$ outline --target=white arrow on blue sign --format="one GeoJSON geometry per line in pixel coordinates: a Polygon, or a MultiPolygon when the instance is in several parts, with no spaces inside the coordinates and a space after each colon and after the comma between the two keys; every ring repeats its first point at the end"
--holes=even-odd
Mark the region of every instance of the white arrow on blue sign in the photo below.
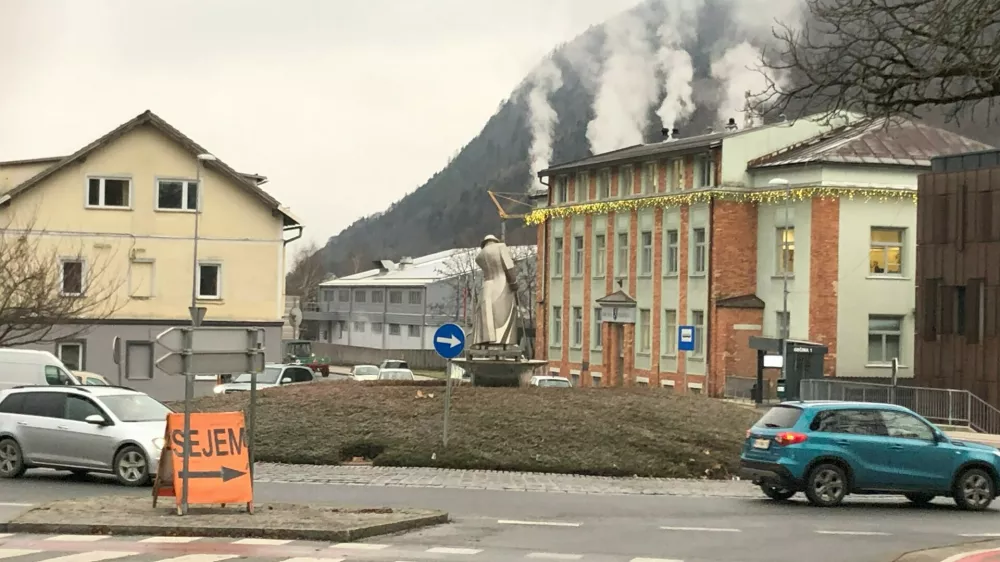
{"type": "Polygon", "coordinates": [[[440,326],[435,332],[433,338],[433,342],[435,350],[442,358],[450,360],[460,355],[464,349],[465,343],[465,334],[463,329],[455,323],[448,323],[440,326]]]}

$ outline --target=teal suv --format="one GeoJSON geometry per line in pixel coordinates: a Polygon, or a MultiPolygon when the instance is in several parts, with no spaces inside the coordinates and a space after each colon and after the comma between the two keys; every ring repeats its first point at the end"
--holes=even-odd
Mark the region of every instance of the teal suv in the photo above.
{"type": "Polygon", "coordinates": [[[803,491],[811,504],[824,507],[837,506],[849,494],[900,494],[917,504],[927,504],[936,497],[952,497],[959,507],[969,510],[983,510],[989,507],[996,494],[1000,472],[1000,450],[984,445],[951,440],[933,424],[906,408],[890,404],[839,402],[788,402],[772,408],[747,432],[741,456],[741,478],[752,480],[769,497],[776,500],[786,500],[803,491]]]}

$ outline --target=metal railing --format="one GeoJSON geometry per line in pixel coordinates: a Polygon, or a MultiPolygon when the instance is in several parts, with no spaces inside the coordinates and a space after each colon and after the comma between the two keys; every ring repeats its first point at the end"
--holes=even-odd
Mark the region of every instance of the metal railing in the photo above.
{"type": "Polygon", "coordinates": [[[1000,411],[967,390],[916,387],[856,382],[840,379],[805,379],[800,382],[800,396],[802,400],[826,400],[889,403],[904,406],[933,422],[951,425],[963,425],[984,433],[1000,434],[1000,411]]]}

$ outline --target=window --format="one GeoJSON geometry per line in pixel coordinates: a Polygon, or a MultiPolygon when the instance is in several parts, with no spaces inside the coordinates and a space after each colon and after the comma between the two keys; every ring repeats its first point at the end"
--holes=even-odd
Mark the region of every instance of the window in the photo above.
{"type": "Polygon", "coordinates": [[[575,191],[575,201],[579,202],[587,199],[589,194],[589,173],[585,171],[578,173],[575,191]]]}
{"type": "Polygon", "coordinates": [[[714,185],[715,165],[714,161],[709,154],[697,156],[695,159],[695,169],[696,173],[695,180],[695,188],[710,187],[714,185]]]}
{"type": "Polygon", "coordinates": [[[402,295],[402,291],[398,290],[394,290],[389,292],[389,304],[402,304],[403,300],[402,295]]]}
{"type": "Polygon", "coordinates": [[[372,330],[371,328],[372,333],[378,334],[382,334],[384,330],[383,323],[381,322],[373,322],[371,325],[372,330]]]}
{"type": "Polygon", "coordinates": [[[552,345],[556,346],[561,344],[562,334],[562,308],[558,306],[554,306],[552,309],[552,319],[551,323],[552,329],[552,345]]]}
{"type": "Polygon", "coordinates": [[[364,332],[365,330],[365,322],[356,321],[354,322],[353,323],[353,330],[356,332],[364,332]]]}
{"type": "Polygon", "coordinates": [[[620,169],[619,178],[619,188],[618,195],[623,196],[631,194],[634,188],[634,172],[632,166],[625,166],[620,169]]]}
{"type": "Polygon", "coordinates": [[[553,199],[553,203],[557,204],[568,202],[568,178],[565,176],[559,176],[556,180],[556,187],[553,199]]]}
{"type": "Polygon", "coordinates": [[[408,301],[410,305],[422,305],[422,295],[421,291],[417,290],[410,290],[408,297],[408,301]]]}
{"type": "Polygon", "coordinates": [[[695,228],[693,231],[692,271],[694,275],[703,275],[706,271],[706,232],[704,228],[695,228]]]}
{"type": "Polygon", "coordinates": [[[338,298],[339,302],[350,302],[350,289],[342,289],[338,291],[338,298]]]}
{"type": "Polygon", "coordinates": [[[649,309],[639,309],[639,353],[649,353],[651,349],[651,315],[649,309]]]}
{"type": "Polygon", "coordinates": [[[354,299],[356,303],[366,303],[367,292],[364,290],[355,290],[354,295],[354,299]]]}
{"type": "Polygon", "coordinates": [[[641,232],[641,246],[640,269],[640,274],[645,275],[651,275],[652,271],[653,253],[653,245],[652,232],[648,231],[641,232]]]}
{"type": "Polygon", "coordinates": [[[84,261],[77,259],[69,259],[61,261],[61,293],[65,296],[79,296],[83,294],[84,290],[84,261]]]}
{"type": "Polygon", "coordinates": [[[802,409],[792,406],[784,406],[780,405],[769,409],[752,427],[759,428],[793,428],[803,413],[802,409]]]}
{"type": "Polygon", "coordinates": [[[398,324],[389,324],[389,335],[393,336],[397,336],[401,335],[401,326],[398,324]]]}
{"type": "Polygon", "coordinates": [[[72,384],[68,375],[62,368],[53,365],[49,365],[44,367],[44,371],[47,385],[70,385],[72,384]]]}
{"type": "Polygon", "coordinates": [[[878,364],[890,363],[893,358],[899,358],[902,333],[902,316],[879,316],[873,315],[869,317],[868,340],[868,362],[878,364]]]}
{"type": "Polygon", "coordinates": [[[124,209],[130,208],[131,180],[122,178],[88,178],[88,186],[87,207],[94,207],[119,208],[124,209]]]}
{"type": "Polygon", "coordinates": [[[221,299],[221,264],[208,264],[200,263],[198,271],[198,298],[205,299],[221,299]]]}
{"type": "Polygon", "coordinates": [[[420,338],[420,325],[408,325],[408,337],[415,338],[420,338]]]}
{"type": "Polygon", "coordinates": [[[84,397],[75,395],[66,395],[64,418],[71,421],[84,422],[88,416],[94,415],[98,415],[104,418],[104,412],[92,401],[84,397]]]}
{"type": "Polygon", "coordinates": [[[574,236],[573,246],[573,276],[582,276],[584,267],[583,261],[584,259],[584,236],[574,236]]]}
{"type": "Polygon", "coordinates": [[[599,350],[602,346],[602,332],[601,311],[601,307],[594,308],[594,324],[592,341],[593,339],[592,347],[599,350]]]}
{"type": "Polygon", "coordinates": [[[583,320],[582,307],[573,307],[572,311],[573,317],[573,347],[578,348],[582,347],[583,337],[583,320]]]}
{"type": "Polygon", "coordinates": [[[935,441],[934,433],[928,425],[912,415],[904,412],[894,411],[879,411],[888,436],[893,438],[914,439],[929,441],[935,441]]]}
{"type": "Polygon", "coordinates": [[[617,255],[615,267],[616,271],[616,275],[620,277],[628,275],[629,245],[628,232],[617,233],[617,244],[616,251],[617,255]]]}
{"type": "Polygon", "coordinates": [[[610,193],[611,173],[609,169],[604,169],[599,172],[597,182],[597,199],[602,200],[610,198],[610,193]]]}
{"type": "Polygon", "coordinates": [[[776,311],[776,324],[777,336],[780,338],[787,338],[790,334],[790,312],[780,311],[776,311]],[[787,332],[783,331],[787,328],[787,332]]]}
{"type": "Polygon", "coordinates": [[[777,234],[776,241],[776,273],[783,276],[787,270],[788,275],[794,275],[794,227],[781,227],[776,230],[777,234]]]}
{"type": "Polygon", "coordinates": [[[704,332],[705,318],[704,311],[700,310],[694,310],[691,312],[692,324],[694,327],[694,350],[691,355],[694,357],[704,357],[704,332]]]}
{"type": "Polygon", "coordinates": [[[151,342],[126,342],[125,347],[125,363],[126,377],[131,380],[148,380],[153,378],[154,368],[153,345],[151,342]]]}
{"type": "Polygon", "coordinates": [[[648,194],[654,193],[656,190],[656,163],[647,163],[643,165],[642,180],[642,189],[643,193],[648,194]]]}
{"type": "Polygon", "coordinates": [[[668,230],[666,238],[667,238],[666,273],[668,275],[677,275],[679,271],[679,232],[676,230],[668,230]]]}
{"type": "Polygon", "coordinates": [[[193,211],[198,209],[199,205],[199,199],[198,184],[196,181],[174,180],[158,180],[157,187],[157,210],[178,210],[193,211]]]}
{"type": "Polygon", "coordinates": [[[0,402],[0,413],[9,413],[22,414],[24,410],[25,397],[28,393],[13,393],[7,395],[6,399],[0,402]]]}
{"type": "Polygon", "coordinates": [[[896,228],[880,228],[872,227],[871,232],[870,257],[870,273],[874,275],[902,275],[902,266],[901,261],[904,229],[896,228]]]}
{"type": "Polygon", "coordinates": [[[371,303],[376,304],[380,304],[384,302],[384,295],[383,291],[379,290],[373,290],[371,296],[371,303]]]}
{"type": "Polygon", "coordinates": [[[594,260],[593,269],[594,273],[594,277],[604,277],[605,275],[607,256],[606,235],[602,234],[595,235],[594,260]]]}
{"type": "Polygon", "coordinates": [[[682,160],[679,158],[668,160],[666,170],[666,191],[674,191],[682,189],[682,160]]]}
{"type": "Polygon", "coordinates": [[[23,415],[54,418],[62,418],[65,414],[65,406],[66,394],[54,392],[34,392],[25,394],[24,403],[22,409],[23,415]]]}
{"type": "Polygon", "coordinates": [[[673,309],[666,309],[664,315],[664,333],[663,342],[664,340],[663,351],[664,355],[669,356],[676,356],[677,352],[677,338],[678,334],[677,311],[673,309]]]}
{"type": "Polygon", "coordinates": [[[553,260],[552,265],[553,273],[553,277],[561,277],[563,272],[563,237],[555,237],[553,243],[553,260]]]}
{"type": "Polygon", "coordinates": [[[84,346],[82,342],[59,342],[57,345],[57,356],[67,368],[72,371],[79,371],[85,369],[84,352],[84,346]]]}

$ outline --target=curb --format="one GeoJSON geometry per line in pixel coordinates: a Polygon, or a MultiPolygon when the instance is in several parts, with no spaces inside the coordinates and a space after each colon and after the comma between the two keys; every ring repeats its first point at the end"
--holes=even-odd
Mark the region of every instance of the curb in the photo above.
{"type": "Polygon", "coordinates": [[[906,552],[895,558],[891,562],[947,562],[953,560],[960,560],[965,556],[971,556],[975,554],[1000,550],[1000,541],[995,538],[988,538],[961,543],[957,543],[925,549],[906,552]]]}
{"type": "Polygon", "coordinates": [[[450,522],[448,512],[439,512],[431,515],[418,516],[392,522],[341,529],[308,529],[241,527],[214,527],[155,525],[134,525],[124,524],[118,525],[71,523],[21,523],[13,522],[0,525],[0,532],[10,533],[104,535],[190,536],[217,538],[264,538],[284,540],[306,540],[326,542],[351,542],[370,537],[397,533],[450,522]]]}

